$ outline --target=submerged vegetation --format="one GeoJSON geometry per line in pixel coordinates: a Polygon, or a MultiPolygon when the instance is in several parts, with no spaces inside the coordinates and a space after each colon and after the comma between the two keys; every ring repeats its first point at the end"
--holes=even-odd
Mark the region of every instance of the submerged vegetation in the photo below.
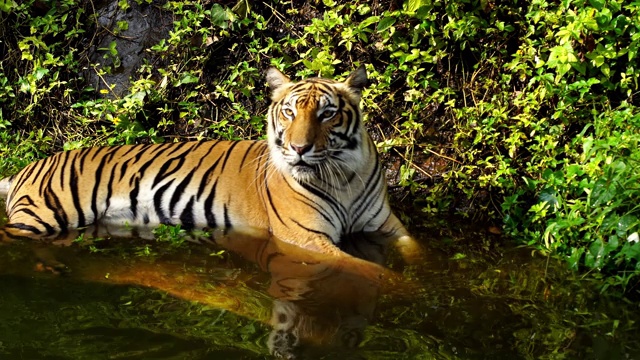
{"type": "Polygon", "coordinates": [[[455,215],[494,222],[513,239],[566,258],[570,266],[603,278],[602,290],[611,286],[635,293],[640,273],[640,168],[640,99],[639,89],[640,3],[620,0],[508,1],[461,0],[443,1],[419,0],[367,2],[326,0],[315,2],[240,2],[123,0],[104,5],[84,0],[1,0],[0,9],[0,174],[11,174],[32,161],[57,151],[95,145],[189,140],[205,138],[256,138],[264,136],[264,114],[269,101],[263,73],[270,66],[275,66],[296,78],[317,75],[342,78],[358,65],[366,65],[372,84],[362,95],[369,128],[392,173],[388,181],[398,185],[398,196],[412,195],[418,210],[426,217],[455,215]],[[142,58],[132,66],[125,52],[143,21],[134,14],[144,14],[156,31],[142,42],[142,58]],[[130,82],[116,84],[114,79],[124,73],[130,82]]]}

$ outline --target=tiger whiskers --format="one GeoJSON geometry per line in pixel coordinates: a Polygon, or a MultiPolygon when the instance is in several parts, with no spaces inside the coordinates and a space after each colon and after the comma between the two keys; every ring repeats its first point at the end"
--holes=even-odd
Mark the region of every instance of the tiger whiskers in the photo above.
{"type": "MultiPolygon", "coordinates": [[[[329,157],[333,161],[337,163],[338,162],[355,174],[358,178],[364,189],[366,186],[364,179],[360,176],[360,173],[353,168],[352,163],[357,163],[362,160],[355,157],[352,157],[352,161],[351,163],[348,159],[344,159],[341,157],[331,154],[331,152],[340,152],[344,154],[345,153],[341,150],[333,149],[329,149],[330,153],[329,157]]],[[[335,165],[339,167],[341,166],[339,165],[335,165]]]]}
{"type": "Polygon", "coordinates": [[[257,176],[253,180],[250,185],[251,186],[255,185],[258,180],[262,181],[264,186],[266,186],[273,175],[277,170],[276,166],[273,163],[270,158],[270,153],[267,149],[267,151],[251,160],[248,164],[255,165],[259,168],[257,176]],[[261,165],[260,161],[264,160],[261,165]]]}
{"type": "Polygon", "coordinates": [[[321,173],[321,177],[328,179],[326,180],[327,184],[332,188],[333,194],[335,198],[339,198],[338,191],[341,191],[343,187],[342,185],[343,183],[350,198],[353,194],[352,193],[351,184],[343,170],[341,166],[330,157],[326,157],[324,162],[320,164],[321,173]],[[325,172],[329,174],[327,177],[323,175],[325,172]],[[339,181],[342,179],[344,181],[339,181]]]}
{"type": "Polygon", "coordinates": [[[330,169],[330,165],[326,162],[321,162],[318,166],[320,174],[320,178],[324,183],[328,185],[329,191],[331,191],[331,195],[336,199],[339,199],[338,195],[339,195],[337,186],[334,184],[337,184],[335,173],[330,169]],[[326,172],[329,175],[325,175],[326,172]]]}

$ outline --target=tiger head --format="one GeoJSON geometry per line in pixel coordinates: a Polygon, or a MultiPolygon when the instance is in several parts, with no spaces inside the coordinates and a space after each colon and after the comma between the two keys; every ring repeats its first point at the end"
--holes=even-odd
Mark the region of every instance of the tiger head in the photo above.
{"type": "Polygon", "coordinates": [[[362,143],[368,138],[363,125],[361,111],[359,105],[362,90],[368,83],[365,67],[360,67],[343,82],[322,78],[311,78],[295,83],[275,68],[269,68],[266,78],[272,92],[272,102],[268,114],[268,140],[272,162],[280,172],[291,175],[297,181],[308,182],[318,178],[328,181],[334,180],[341,181],[345,179],[365,163],[368,156],[369,147],[362,143]]]}

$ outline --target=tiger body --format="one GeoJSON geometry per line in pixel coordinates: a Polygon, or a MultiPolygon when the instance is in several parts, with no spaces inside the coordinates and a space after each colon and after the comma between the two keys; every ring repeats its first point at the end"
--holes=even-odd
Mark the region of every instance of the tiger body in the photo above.
{"type": "Polygon", "coordinates": [[[361,67],[344,82],[315,78],[294,82],[274,68],[268,71],[267,80],[272,91],[272,103],[269,108],[267,141],[203,141],[166,144],[98,147],[63,152],[29,165],[15,175],[0,181],[0,190],[6,193],[8,222],[5,226],[6,236],[53,237],[72,228],[80,228],[96,223],[154,226],[161,224],[180,224],[189,229],[212,228],[251,228],[267,230],[280,239],[316,251],[341,254],[336,245],[343,235],[360,232],[374,232],[392,240],[410,243],[412,239],[391,210],[387,199],[386,186],[374,143],[364,128],[359,103],[361,89],[367,84],[366,73],[361,67]]]}
{"type": "Polygon", "coordinates": [[[84,227],[97,221],[107,224],[127,224],[133,226],[142,226],[160,224],[182,224],[186,228],[246,226],[263,227],[268,223],[264,209],[255,199],[259,197],[259,168],[265,166],[255,158],[267,151],[266,143],[257,141],[202,141],[168,144],[97,147],[63,152],[29,165],[12,180],[16,185],[8,195],[9,228],[20,228],[38,235],[54,235],[62,229],[84,227]],[[247,202],[257,205],[247,207],[247,202]],[[242,164],[243,159],[252,163],[242,164]],[[232,187],[243,190],[234,192],[232,187]]]}

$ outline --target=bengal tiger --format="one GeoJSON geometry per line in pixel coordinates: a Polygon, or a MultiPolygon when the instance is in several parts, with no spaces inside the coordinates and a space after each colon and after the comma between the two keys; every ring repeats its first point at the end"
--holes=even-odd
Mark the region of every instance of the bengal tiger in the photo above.
{"type": "Polygon", "coordinates": [[[402,250],[412,253],[418,248],[404,226],[392,212],[387,196],[386,182],[374,143],[364,127],[360,105],[361,93],[368,82],[366,70],[361,66],[343,82],[317,77],[295,82],[274,67],[265,72],[272,101],[267,111],[267,141],[209,141],[93,147],[62,152],[30,164],[18,173],[0,181],[0,195],[5,194],[8,221],[4,233],[6,240],[18,237],[52,238],[74,228],[81,228],[94,223],[140,225],[179,224],[188,229],[213,228],[244,228],[267,229],[273,236],[311,250],[338,255],[343,254],[337,246],[343,236],[353,233],[374,233],[399,245],[402,250]]]}

